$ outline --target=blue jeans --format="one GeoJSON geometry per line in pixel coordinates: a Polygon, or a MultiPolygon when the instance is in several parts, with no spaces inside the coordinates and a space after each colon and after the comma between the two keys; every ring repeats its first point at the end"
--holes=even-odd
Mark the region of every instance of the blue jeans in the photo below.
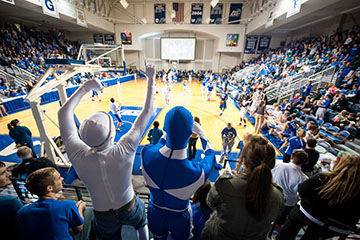
{"type": "Polygon", "coordinates": [[[147,221],[144,202],[136,196],[135,202],[133,207],[129,211],[125,210],[121,212],[111,211],[104,212],[100,212],[94,211],[94,226],[96,235],[99,240],[121,240],[121,233],[122,225],[128,225],[133,226],[136,230],[147,225],[147,221]]]}

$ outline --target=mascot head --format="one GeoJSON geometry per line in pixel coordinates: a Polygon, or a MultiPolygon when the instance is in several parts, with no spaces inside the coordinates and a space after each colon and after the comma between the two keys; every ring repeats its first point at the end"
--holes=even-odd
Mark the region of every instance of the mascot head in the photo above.
{"type": "Polygon", "coordinates": [[[164,130],[166,133],[166,145],[170,148],[174,150],[182,149],[186,148],[191,134],[192,133],[193,119],[192,115],[186,108],[178,106],[173,108],[166,114],[165,119],[164,126],[164,130]]]}
{"type": "Polygon", "coordinates": [[[101,111],[102,112],[97,112],[93,114],[84,120],[81,124],[79,129],[80,137],[87,145],[100,151],[112,146],[115,136],[115,129],[114,124],[112,118],[108,113],[101,111]]]}

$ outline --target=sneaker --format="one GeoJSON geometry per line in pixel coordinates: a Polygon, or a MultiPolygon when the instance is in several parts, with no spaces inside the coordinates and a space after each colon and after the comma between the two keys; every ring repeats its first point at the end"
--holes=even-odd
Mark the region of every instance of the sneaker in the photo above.
{"type": "Polygon", "coordinates": [[[120,131],[119,132],[123,130],[119,129],[121,128],[117,128],[116,131],[120,131]]]}
{"type": "Polygon", "coordinates": [[[241,122],[237,125],[241,126],[243,124],[241,122]]]}
{"type": "Polygon", "coordinates": [[[220,115],[221,116],[224,114],[221,112],[220,115]]]}
{"type": "Polygon", "coordinates": [[[246,123],[243,127],[244,129],[246,127],[246,123]]]}

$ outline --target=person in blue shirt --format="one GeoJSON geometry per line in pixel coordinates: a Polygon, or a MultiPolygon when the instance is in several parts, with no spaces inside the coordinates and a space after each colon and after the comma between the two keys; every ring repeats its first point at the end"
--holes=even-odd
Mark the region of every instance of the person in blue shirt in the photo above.
{"type": "Polygon", "coordinates": [[[33,153],[33,155],[35,158],[37,157],[35,152],[32,140],[32,134],[30,130],[26,127],[24,126],[20,126],[20,121],[17,119],[15,119],[11,121],[7,126],[9,130],[9,136],[13,139],[14,139],[16,145],[19,146],[27,146],[32,149],[33,153]]]}
{"type": "Polygon", "coordinates": [[[303,87],[302,93],[301,91],[303,99],[305,99],[306,96],[310,95],[312,86],[312,82],[310,79],[307,83],[307,85],[306,83],[303,87]]]}
{"type": "Polygon", "coordinates": [[[224,112],[224,111],[226,108],[227,107],[226,102],[228,98],[227,90],[226,87],[222,93],[221,92],[220,99],[220,105],[219,107],[221,111],[220,116],[222,116],[224,112]]]}
{"type": "Polygon", "coordinates": [[[295,120],[295,116],[293,115],[289,116],[288,115],[287,121],[281,134],[281,137],[282,139],[287,137],[294,136],[296,135],[297,129],[297,125],[295,120]]]}
{"type": "Polygon", "coordinates": [[[193,236],[192,240],[200,240],[201,238],[201,233],[204,227],[206,221],[210,218],[210,214],[211,214],[213,210],[207,205],[206,201],[207,195],[211,187],[211,183],[207,180],[204,185],[199,188],[195,193],[193,197],[192,204],[192,209],[193,227],[194,227],[192,231],[193,235],[193,236]]]}
{"type": "Polygon", "coordinates": [[[55,168],[47,167],[49,168],[40,169],[30,174],[26,180],[25,185],[28,191],[38,196],[39,200],[22,208],[18,211],[16,220],[17,240],[30,239],[44,240],[53,239],[72,240],[69,230],[70,227],[76,235],[78,233],[83,229],[84,219],[83,212],[87,203],[82,201],[76,202],[69,200],[61,201],[57,199],[56,195],[63,187],[62,183],[63,179],[55,168]]]}
{"type": "Polygon", "coordinates": [[[283,156],[283,162],[287,163],[291,161],[290,160],[292,154],[295,149],[305,149],[306,145],[306,143],[304,139],[306,135],[306,131],[303,129],[299,129],[296,134],[296,136],[293,136],[289,137],[279,149],[281,152],[287,145],[287,147],[283,156]]]}
{"type": "Polygon", "coordinates": [[[147,136],[148,136],[148,140],[149,140],[151,144],[156,145],[159,141],[162,135],[163,135],[163,131],[160,129],[159,128],[159,122],[155,120],[153,124],[154,128],[150,130],[147,136]]]}
{"type": "Polygon", "coordinates": [[[311,113],[309,109],[305,109],[307,110],[304,110],[305,118],[305,126],[307,126],[309,122],[312,122],[314,126],[315,125],[318,129],[319,126],[319,122],[318,124],[316,117],[312,114],[311,113]]]}
{"type": "Polygon", "coordinates": [[[222,140],[222,150],[220,159],[220,163],[222,163],[225,157],[227,158],[229,153],[230,153],[235,141],[235,139],[237,135],[236,129],[232,127],[231,123],[228,123],[226,127],[222,130],[221,134],[222,140]]]}
{"type": "Polygon", "coordinates": [[[0,161],[0,223],[1,239],[16,239],[16,232],[15,227],[16,219],[16,215],[18,211],[23,205],[21,201],[17,198],[12,196],[8,196],[2,193],[3,188],[8,187],[11,183],[10,177],[11,173],[7,171],[5,163],[0,161]]]}
{"type": "Polygon", "coordinates": [[[320,120],[324,120],[325,115],[327,110],[330,106],[332,101],[329,94],[326,94],[324,98],[320,103],[316,112],[316,119],[320,120]]]}

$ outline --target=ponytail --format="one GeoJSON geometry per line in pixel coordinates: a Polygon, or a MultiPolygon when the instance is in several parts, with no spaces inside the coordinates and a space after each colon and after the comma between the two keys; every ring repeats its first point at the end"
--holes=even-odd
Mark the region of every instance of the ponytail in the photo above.
{"type": "Polygon", "coordinates": [[[272,190],[272,175],[271,170],[268,165],[263,161],[261,164],[254,168],[252,172],[249,175],[246,192],[246,208],[256,219],[260,220],[267,213],[269,206],[269,199],[271,198],[272,190]]]}
{"type": "Polygon", "coordinates": [[[247,185],[246,190],[246,208],[249,212],[255,219],[260,220],[264,217],[269,209],[270,205],[270,201],[272,192],[272,175],[271,170],[275,165],[276,154],[274,149],[272,145],[268,143],[268,141],[262,137],[258,136],[252,136],[249,140],[249,142],[245,145],[240,157],[244,164],[248,173],[247,185]]]}
{"type": "Polygon", "coordinates": [[[7,124],[8,129],[11,131],[13,131],[19,122],[19,120],[17,119],[12,120],[9,124],[7,124]]]}

